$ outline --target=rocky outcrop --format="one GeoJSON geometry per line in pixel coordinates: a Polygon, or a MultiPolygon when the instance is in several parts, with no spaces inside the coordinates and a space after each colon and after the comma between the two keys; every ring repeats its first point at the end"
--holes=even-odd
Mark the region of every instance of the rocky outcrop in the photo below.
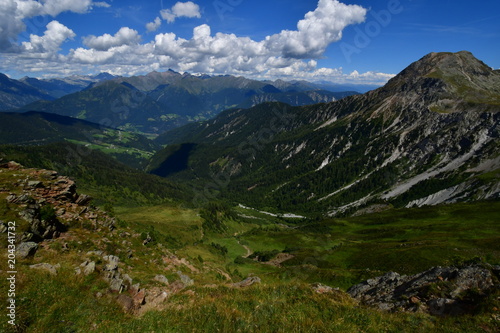
{"type": "Polygon", "coordinates": [[[42,270],[46,271],[52,275],[57,275],[57,271],[60,267],[60,264],[50,265],[52,264],[44,263],[39,263],[41,264],[36,264],[28,266],[32,269],[42,270]]]}
{"type": "Polygon", "coordinates": [[[249,277],[240,282],[231,284],[232,287],[241,288],[250,286],[257,283],[261,283],[261,279],[259,277],[255,276],[250,276],[252,277],[249,277]]]}
{"type": "Polygon", "coordinates": [[[24,259],[34,255],[36,252],[38,248],[38,244],[34,242],[22,242],[17,246],[16,251],[16,256],[19,258],[24,259]]]}
{"type": "Polygon", "coordinates": [[[154,280],[164,284],[167,285],[169,284],[168,279],[163,275],[156,275],[154,279],[154,280]]]}
{"type": "Polygon", "coordinates": [[[180,278],[182,283],[186,286],[190,286],[194,284],[194,280],[192,279],[188,276],[179,271],[177,273],[179,277],[180,278]]]}
{"type": "Polygon", "coordinates": [[[391,311],[421,311],[428,312],[434,315],[452,315],[468,313],[472,313],[478,305],[479,300],[489,294],[495,288],[500,287],[494,273],[499,274],[500,266],[478,265],[472,265],[463,267],[435,267],[415,275],[403,275],[393,272],[389,272],[382,276],[370,279],[352,287],[347,291],[351,296],[364,304],[377,307],[382,310],[391,311]]]}
{"type": "Polygon", "coordinates": [[[80,266],[75,269],[75,273],[78,275],[82,274],[86,276],[87,276],[95,272],[96,267],[96,263],[94,261],[90,261],[86,260],[88,261],[83,262],[80,266]]]}
{"type": "MultiPolygon", "coordinates": [[[[77,193],[75,182],[68,177],[61,176],[55,171],[39,169],[27,169],[14,161],[0,164],[0,172],[16,171],[10,188],[1,188],[0,192],[8,192],[6,199],[13,209],[17,210],[20,218],[28,223],[27,228],[23,228],[25,232],[19,235],[19,242],[33,242],[38,243],[46,239],[57,238],[70,227],[76,223],[85,224],[95,229],[106,228],[110,230],[114,229],[115,219],[100,210],[89,205],[91,200],[90,196],[77,193]]],[[[25,257],[23,252],[20,257],[25,257]]]]}
{"type": "MultiPolygon", "coordinates": [[[[15,162],[4,163],[0,162],[0,174],[5,172],[7,177],[12,177],[9,181],[3,182],[0,194],[8,203],[8,209],[20,217],[16,220],[16,227],[24,232],[20,232],[17,240],[16,255],[18,259],[26,259],[34,256],[39,248],[50,251],[54,250],[51,244],[57,244],[62,252],[68,251],[68,245],[64,240],[71,240],[81,245],[80,233],[102,235],[101,239],[98,243],[113,243],[104,234],[111,237],[117,235],[122,238],[140,238],[140,234],[132,235],[127,231],[114,232],[115,219],[99,209],[90,205],[91,197],[77,192],[75,182],[70,178],[58,175],[56,171],[33,169],[28,169],[15,162]]],[[[167,251],[163,261],[166,271],[177,272],[178,278],[170,283],[169,279],[160,273],[150,279],[160,283],[142,289],[139,283],[135,283],[129,273],[130,266],[126,267],[119,257],[131,259],[133,253],[129,240],[123,239],[117,250],[110,253],[98,249],[84,253],[78,248],[82,261],[73,264],[75,275],[90,279],[94,278],[106,281],[106,288],[95,293],[95,297],[102,297],[106,294],[116,300],[126,313],[139,314],[149,310],[161,308],[171,294],[179,292],[190,292],[184,288],[194,285],[195,281],[178,269],[187,269],[195,274],[200,271],[184,258],[179,258],[167,251]]],[[[27,266],[33,270],[45,271],[52,275],[57,275],[60,264],[38,263],[27,266]]],[[[0,234],[8,230],[7,225],[4,221],[0,221],[0,234]]]]}

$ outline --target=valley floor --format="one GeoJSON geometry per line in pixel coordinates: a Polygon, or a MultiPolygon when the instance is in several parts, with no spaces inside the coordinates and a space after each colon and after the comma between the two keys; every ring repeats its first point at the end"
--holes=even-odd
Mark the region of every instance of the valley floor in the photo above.
{"type": "MultiPolygon", "coordinates": [[[[17,324],[20,332],[339,332],[495,332],[500,328],[499,291],[487,297],[472,313],[456,317],[452,316],[438,317],[423,313],[389,313],[361,305],[344,292],[352,285],[390,271],[413,274],[437,265],[458,265],[471,260],[500,263],[498,214],[500,202],[478,203],[395,210],[349,218],[311,221],[298,223],[296,219],[280,218],[238,207],[225,207],[233,212],[230,218],[219,211],[220,225],[216,227],[207,222],[206,213],[174,206],[116,207],[117,228],[111,231],[86,225],[72,225],[67,233],[56,239],[44,241],[34,257],[18,261],[17,324]],[[123,293],[109,292],[110,285],[103,277],[109,264],[104,253],[118,257],[118,271],[127,275],[150,295],[144,298],[147,302],[140,311],[123,303],[123,293]],[[75,269],[90,261],[96,262],[96,269],[87,276],[75,275],[75,269]],[[57,266],[57,274],[29,268],[40,262],[57,266]],[[242,287],[237,283],[253,276],[253,285],[242,287]],[[166,282],[156,277],[162,274],[166,282]]],[[[1,208],[5,219],[11,218],[14,207],[8,205],[1,208]]],[[[10,328],[5,319],[0,325],[1,330],[8,332],[10,328]]],[[[2,260],[1,269],[7,272],[6,260],[2,260]]],[[[2,284],[0,292],[7,293],[6,284],[2,284]]]]}

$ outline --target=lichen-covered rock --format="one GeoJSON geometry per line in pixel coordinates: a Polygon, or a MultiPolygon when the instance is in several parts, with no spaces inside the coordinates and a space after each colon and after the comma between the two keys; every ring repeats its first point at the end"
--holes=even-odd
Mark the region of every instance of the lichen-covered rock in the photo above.
{"type": "Polygon", "coordinates": [[[180,278],[182,283],[186,286],[190,286],[194,284],[194,280],[192,279],[188,276],[179,271],[177,273],[180,278]]]}
{"type": "Polygon", "coordinates": [[[256,283],[261,283],[261,279],[259,277],[255,276],[250,276],[252,277],[249,277],[240,282],[231,284],[232,288],[233,287],[241,288],[250,286],[256,283]]]}
{"type": "Polygon", "coordinates": [[[168,285],[169,283],[168,279],[163,275],[156,275],[154,279],[154,280],[164,284],[168,285]]]}
{"type": "Polygon", "coordinates": [[[409,311],[425,310],[435,315],[466,313],[471,307],[470,301],[463,297],[464,293],[470,290],[481,293],[488,293],[494,285],[493,278],[490,270],[480,265],[473,265],[459,268],[455,267],[434,267],[424,272],[410,276],[402,275],[394,272],[390,272],[378,277],[367,280],[350,288],[347,292],[354,298],[365,304],[375,306],[383,310],[394,311],[398,310],[409,311]]]}
{"type": "Polygon", "coordinates": [[[39,263],[41,264],[36,264],[28,266],[32,269],[43,270],[44,270],[48,272],[52,275],[57,275],[57,269],[60,268],[60,264],[53,265],[46,263],[39,263]]]}
{"type": "Polygon", "coordinates": [[[38,244],[34,242],[23,242],[18,245],[16,249],[18,259],[19,258],[24,259],[30,256],[34,256],[38,248],[38,244]]]}

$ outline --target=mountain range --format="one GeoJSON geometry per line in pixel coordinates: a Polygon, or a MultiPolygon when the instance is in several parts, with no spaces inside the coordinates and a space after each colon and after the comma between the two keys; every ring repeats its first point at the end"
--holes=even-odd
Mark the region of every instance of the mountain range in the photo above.
{"type": "Polygon", "coordinates": [[[293,105],[303,105],[333,101],[358,92],[352,91],[330,91],[322,88],[336,89],[328,86],[301,81],[259,81],[233,76],[217,76],[182,74],[170,70],[166,72],[153,72],[146,75],[129,77],[117,77],[104,73],[94,76],[77,76],[61,79],[44,79],[24,78],[18,81],[6,78],[6,82],[15,87],[20,94],[25,93],[24,99],[14,96],[13,88],[5,88],[5,95],[0,101],[4,110],[20,107],[16,112],[39,111],[64,115],[118,128],[158,134],[169,129],[194,121],[206,120],[231,107],[250,107],[266,101],[279,101],[293,105]]]}
{"type": "MultiPolygon", "coordinates": [[[[336,93],[310,89],[313,85],[304,81],[271,83],[230,76],[197,76],[170,71],[127,78],[101,75],[84,90],[50,101],[39,101],[18,110],[40,110],[26,113],[1,113],[1,143],[38,145],[58,141],[68,141],[89,146],[111,154],[129,165],[140,169],[147,165],[147,171],[175,182],[187,182],[195,189],[192,200],[204,202],[221,199],[278,213],[335,215],[397,207],[499,198],[498,166],[498,131],[500,96],[500,73],[475,58],[470,52],[432,53],[413,63],[382,87],[364,94],[336,93]],[[160,133],[153,141],[127,130],[160,133]],[[175,111],[166,111],[167,106],[175,111]]],[[[3,81],[18,84],[5,77],[3,81]]]]}
{"type": "MultiPolygon", "coordinates": [[[[175,332],[310,332],[392,332],[499,331],[500,285],[500,260],[498,212],[500,207],[500,74],[465,51],[454,53],[432,53],[413,63],[379,89],[324,102],[322,92],[305,82],[258,82],[242,78],[198,76],[168,72],[129,78],[102,76],[82,90],[32,105],[51,111],[0,112],[0,246],[9,254],[0,269],[9,273],[9,320],[0,321],[0,331],[41,332],[79,332],[91,329],[100,332],[170,331],[175,332]],[[166,106],[158,102],[168,95],[179,105],[211,105],[213,111],[182,116],[165,114],[166,106]],[[302,106],[275,100],[277,95],[301,105],[307,94],[321,102],[302,106]],[[179,120],[167,126],[155,126],[157,116],[179,120]]],[[[24,83],[4,77],[6,95],[19,97],[16,104],[38,96],[24,83]]]]}
{"type": "Polygon", "coordinates": [[[106,73],[101,73],[96,75],[74,75],[69,77],[61,78],[41,79],[26,77],[21,78],[19,81],[34,88],[44,92],[54,98],[59,98],[66,95],[80,91],[86,88],[91,84],[112,79],[116,76],[106,73]]]}
{"type": "Polygon", "coordinates": [[[214,119],[180,128],[157,137],[158,143],[170,144],[152,159],[149,168],[150,172],[163,176],[196,184],[195,200],[208,201],[218,198],[224,198],[233,202],[279,213],[293,212],[306,215],[314,212],[322,214],[335,215],[394,206],[407,207],[463,201],[500,198],[498,126],[500,119],[500,74],[475,58],[470,52],[432,53],[413,63],[382,87],[362,95],[350,96],[335,102],[298,107],[277,103],[264,103],[249,109],[237,108],[223,112],[214,119]]]}
{"type": "Polygon", "coordinates": [[[0,111],[2,111],[17,108],[38,100],[53,100],[54,98],[48,94],[31,86],[19,81],[11,79],[5,75],[0,73],[0,111]]]}

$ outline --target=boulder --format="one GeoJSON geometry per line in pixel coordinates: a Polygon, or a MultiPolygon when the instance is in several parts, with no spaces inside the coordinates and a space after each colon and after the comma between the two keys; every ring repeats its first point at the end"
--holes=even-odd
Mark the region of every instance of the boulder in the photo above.
{"type": "Polygon", "coordinates": [[[18,170],[24,167],[20,164],[14,161],[9,161],[1,166],[2,168],[6,168],[12,170],[18,170]]]}
{"type": "Polygon", "coordinates": [[[104,253],[103,251],[99,250],[97,251],[91,251],[87,252],[87,255],[90,256],[92,255],[99,256],[99,257],[103,255],[104,253]]]}
{"type": "Polygon", "coordinates": [[[128,295],[124,294],[122,294],[117,297],[117,301],[122,307],[125,312],[130,313],[134,311],[135,309],[134,299],[128,295]]]}
{"type": "Polygon", "coordinates": [[[9,202],[10,203],[25,204],[34,203],[34,199],[29,195],[27,194],[23,194],[17,197],[16,196],[15,194],[11,194],[7,199],[9,202]]]}
{"type": "Polygon", "coordinates": [[[427,302],[428,308],[429,313],[440,316],[454,312],[453,309],[456,308],[457,302],[456,300],[447,298],[435,298],[437,299],[432,299],[427,302]]]}
{"type": "Polygon", "coordinates": [[[232,285],[230,286],[241,288],[250,286],[256,283],[261,283],[261,279],[260,278],[256,276],[251,276],[253,277],[249,277],[244,280],[237,283],[230,284],[232,285]]]}
{"type": "Polygon", "coordinates": [[[27,185],[29,186],[27,187],[34,188],[39,188],[44,187],[43,183],[40,181],[28,181],[27,185]]]}
{"type": "Polygon", "coordinates": [[[169,294],[165,291],[156,290],[158,291],[154,291],[148,292],[148,293],[145,298],[145,302],[147,306],[151,309],[157,308],[168,298],[169,294]]]}
{"type": "Polygon", "coordinates": [[[112,292],[116,292],[121,293],[124,289],[123,280],[118,278],[112,278],[109,283],[110,285],[110,289],[112,292]]]}
{"type": "Polygon", "coordinates": [[[140,306],[144,305],[145,301],[146,294],[145,290],[141,290],[134,294],[133,300],[135,308],[140,308],[140,306]]]}
{"type": "Polygon", "coordinates": [[[127,290],[131,285],[132,287],[133,279],[127,274],[123,274],[122,277],[123,280],[125,285],[127,286],[127,290]]]}
{"type": "Polygon", "coordinates": [[[169,283],[168,279],[163,275],[156,275],[154,279],[154,280],[164,284],[168,285],[169,283]]]}
{"type": "Polygon", "coordinates": [[[18,259],[19,258],[24,259],[31,256],[34,256],[38,248],[38,244],[34,242],[23,242],[18,245],[16,250],[18,259]]]}
{"type": "Polygon", "coordinates": [[[17,199],[17,195],[13,193],[10,193],[7,197],[6,199],[8,203],[15,203],[17,199]]]}
{"type": "Polygon", "coordinates": [[[141,290],[140,285],[141,284],[138,283],[134,284],[130,286],[130,290],[129,290],[132,294],[136,294],[141,290]]]}
{"type": "Polygon", "coordinates": [[[77,205],[84,206],[88,204],[92,199],[93,198],[89,196],[84,194],[80,194],[82,195],[79,195],[75,202],[77,205]]]}
{"type": "Polygon", "coordinates": [[[86,261],[80,265],[82,271],[81,271],[86,277],[94,272],[95,272],[96,267],[96,263],[93,261],[86,261]]]}
{"type": "Polygon", "coordinates": [[[109,271],[113,271],[118,269],[119,258],[117,256],[109,255],[102,258],[107,261],[108,261],[108,263],[105,267],[104,270],[109,271]]]}
{"type": "Polygon", "coordinates": [[[192,279],[188,276],[179,271],[177,273],[180,278],[182,283],[186,286],[190,286],[194,284],[194,280],[192,279]]]}
{"type": "Polygon", "coordinates": [[[29,267],[32,269],[44,270],[48,272],[52,275],[57,275],[57,269],[61,267],[60,266],[59,264],[53,265],[46,263],[39,263],[41,264],[30,265],[29,267]]]}

